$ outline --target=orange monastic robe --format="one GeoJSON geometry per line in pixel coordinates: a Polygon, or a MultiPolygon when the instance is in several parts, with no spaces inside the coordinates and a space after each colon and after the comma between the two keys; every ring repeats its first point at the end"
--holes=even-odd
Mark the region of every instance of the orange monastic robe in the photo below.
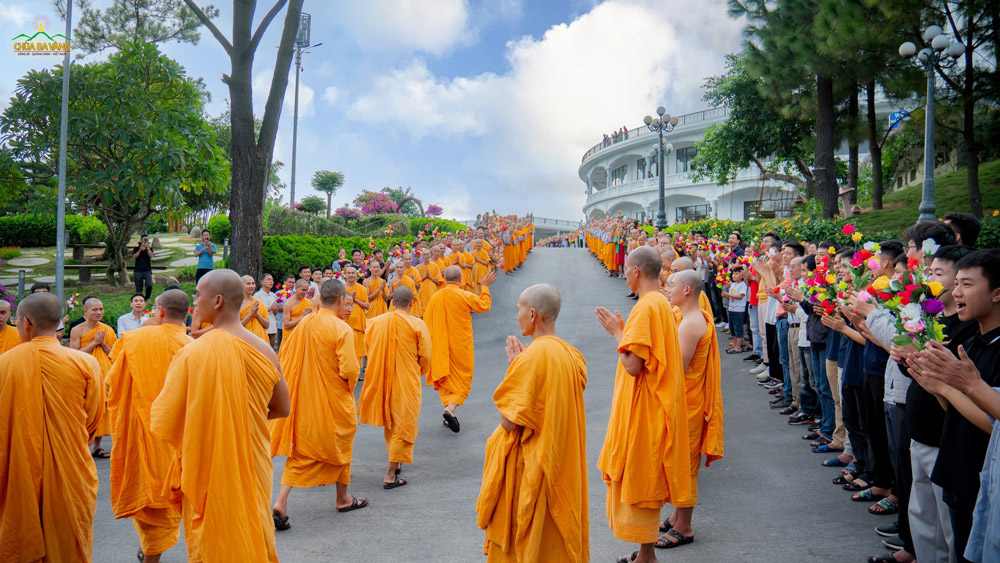
{"type": "MultiPolygon", "coordinates": [[[[366,355],[365,334],[367,323],[366,311],[356,304],[355,305],[347,322],[354,332],[354,344],[356,356],[360,365],[361,359],[366,355]]],[[[354,297],[356,303],[359,300],[369,302],[368,293],[365,287],[359,283],[355,283],[350,287],[345,289],[354,297]]]]}
{"type": "Polygon", "coordinates": [[[675,316],[666,298],[660,291],[650,291],[641,295],[629,314],[618,349],[619,353],[631,352],[643,359],[643,368],[637,376],[629,376],[619,358],[612,407],[606,435],[598,463],[604,482],[608,484],[607,511],[614,537],[632,543],[653,543],[657,540],[660,510],[665,503],[683,502],[690,496],[689,451],[682,360],[678,349],[675,316]]]}
{"type": "Polygon", "coordinates": [[[473,289],[474,293],[479,293],[481,281],[490,271],[490,267],[489,263],[490,257],[488,252],[485,249],[481,248],[474,254],[474,259],[482,260],[486,264],[481,264],[478,262],[474,262],[473,270],[473,289]]]}
{"type": "Polygon", "coordinates": [[[64,347],[53,337],[38,337],[0,356],[0,562],[15,563],[44,561],[63,562],[91,562],[93,529],[98,489],[98,477],[88,446],[105,408],[101,385],[102,375],[97,361],[90,355],[64,347]]]}
{"type": "MultiPolygon", "coordinates": [[[[255,315],[244,325],[246,329],[266,342],[270,341],[265,328],[261,323],[259,319],[255,315]]],[[[266,318],[267,308],[261,300],[253,296],[250,302],[240,310],[240,315],[241,319],[248,315],[253,302],[257,302],[259,310],[266,318]]]]}
{"type": "Polygon", "coordinates": [[[701,310],[709,315],[709,319],[712,320],[713,328],[712,332],[714,332],[714,315],[710,301],[705,292],[699,292],[699,306],[700,310],[701,310]]]}
{"type": "MultiPolygon", "coordinates": [[[[706,467],[713,461],[722,458],[724,453],[723,408],[721,392],[721,366],[717,339],[711,311],[700,310],[705,320],[707,328],[706,333],[699,342],[684,374],[690,462],[691,488],[690,498],[685,501],[677,501],[675,507],[692,507],[696,505],[698,488],[697,477],[702,456],[706,455],[706,467]]],[[[682,318],[679,310],[675,310],[678,325],[682,318]]]]}
{"type": "Polygon", "coordinates": [[[360,423],[383,427],[390,463],[412,463],[412,452],[418,428],[418,421],[421,405],[421,379],[430,366],[431,338],[425,322],[398,310],[373,319],[365,336],[369,352],[365,384],[362,390],[359,406],[360,423]]]}
{"type": "Polygon", "coordinates": [[[162,389],[170,362],[181,348],[194,340],[186,334],[185,327],[172,324],[145,327],[125,333],[112,350],[113,365],[106,379],[108,414],[111,424],[111,434],[115,444],[115,454],[110,461],[111,504],[116,518],[131,518],[138,534],[143,552],[147,554],[162,554],[178,542],[181,516],[179,504],[164,494],[164,484],[172,457],[170,445],[152,435],[150,428],[150,413],[152,404],[162,389]]]}
{"type": "MultiPolygon", "coordinates": [[[[92,342],[97,332],[101,330],[105,330],[104,341],[108,346],[113,348],[117,340],[115,331],[109,326],[100,321],[93,329],[80,336],[80,347],[85,347],[92,342]]],[[[111,359],[101,346],[97,346],[89,353],[96,358],[101,369],[102,377],[102,384],[111,367],[111,359]]],[[[111,428],[110,421],[106,415],[98,422],[96,436],[105,436],[111,434],[111,428]]]]}
{"type": "Polygon", "coordinates": [[[589,541],[585,407],[583,394],[587,381],[586,364],[582,353],[555,336],[544,336],[536,339],[512,361],[503,380],[494,394],[494,401],[503,416],[521,428],[508,432],[499,426],[487,442],[482,486],[477,503],[478,527],[486,530],[484,550],[490,561],[589,561],[589,541]]]}
{"type": "Polygon", "coordinates": [[[22,343],[17,328],[12,326],[7,326],[5,327],[0,327],[0,351],[0,355],[22,343]]]}
{"type": "Polygon", "coordinates": [[[386,281],[381,278],[373,278],[367,288],[369,299],[369,308],[366,314],[366,318],[371,319],[387,311],[387,304],[381,292],[382,288],[386,285],[386,281]]]}
{"type": "Polygon", "coordinates": [[[479,296],[463,290],[453,283],[449,283],[431,298],[424,318],[432,338],[431,366],[427,376],[427,384],[438,390],[444,407],[453,402],[461,406],[469,394],[474,371],[474,349],[471,312],[483,313],[490,310],[492,302],[488,287],[483,287],[479,296]]]}
{"type": "Polygon", "coordinates": [[[167,484],[175,499],[180,498],[188,558],[191,562],[278,562],[270,506],[273,468],[268,453],[268,406],[281,373],[268,358],[244,341],[225,330],[213,329],[179,351],[169,366],[163,388],[152,405],[150,416],[152,434],[172,445],[173,457],[167,476],[167,484]]]}
{"type": "Polygon", "coordinates": [[[461,282],[461,288],[467,291],[471,292],[474,286],[474,273],[475,263],[472,254],[469,252],[461,249],[457,251],[457,259],[456,264],[460,266],[462,275],[461,282]],[[464,266],[472,266],[468,268],[464,266]]]}
{"type": "MultiPolygon", "coordinates": [[[[292,308],[287,315],[288,315],[289,320],[293,321],[302,316],[305,309],[313,306],[312,302],[307,298],[303,298],[300,303],[292,308]]],[[[283,328],[283,341],[297,326],[290,328],[283,328]]]]}
{"type": "Polygon", "coordinates": [[[422,265],[420,269],[421,278],[425,273],[430,277],[424,280],[420,287],[417,297],[418,301],[418,310],[424,312],[431,298],[445,283],[442,271],[436,263],[430,262],[422,265]]]}
{"type": "MultiPolygon", "coordinates": [[[[409,275],[404,275],[401,277],[394,277],[389,283],[389,288],[388,290],[390,298],[396,289],[401,285],[409,288],[414,295],[418,295],[415,283],[409,275]]],[[[418,302],[414,301],[410,312],[412,316],[415,310],[419,310],[418,302]]],[[[395,311],[395,306],[391,301],[388,307],[388,311],[395,311]]]]}
{"type": "Polygon", "coordinates": [[[329,309],[321,309],[300,322],[301,329],[283,341],[279,357],[290,390],[291,412],[287,418],[277,419],[270,423],[270,456],[287,456],[280,483],[293,487],[311,487],[338,483],[349,484],[354,435],[357,429],[356,406],[353,392],[360,372],[353,340],[354,332],[349,325],[329,309]]]}

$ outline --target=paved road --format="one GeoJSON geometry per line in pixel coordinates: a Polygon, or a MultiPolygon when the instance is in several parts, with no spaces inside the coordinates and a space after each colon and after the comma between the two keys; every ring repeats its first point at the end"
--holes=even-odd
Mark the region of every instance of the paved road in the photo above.
{"type": "MultiPolygon", "coordinates": [[[[633,302],[625,297],[623,281],[606,277],[595,260],[582,249],[536,249],[521,270],[500,279],[493,288],[493,311],[474,318],[477,369],[470,398],[458,412],[463,430],[457,435],[442,427],[438,394],[425,386],[420,429],[414,452],[415,464],[403,469],[409,485],[389,492],[381,488],[386,460],[382,429],[361,425],[356,436],[350,493],[370,498],[370,507],[343,515],[334,510],[334,487],[294,490],[288,503],[292,528],[276,536],[281,561],[452,562],[458,563],[482,561],[483,533],[476,526],[475,504],[479,489],[486,440],[499,421],[490,396],[506,370],[504,337],[516,333],[516,297],[529,285],[547,281],[562,292],[563,309],[557,325],[560,336],[583,352],[588,362],[589,384],[585,394],[587,405],[591,560],[612,562],[616,556],[632,552],[632,547],[612,537],[605,512],[605,489],[596,466],[610,411],[616,360],[613,341],[595,321],[594,308],[599,305],[620,310],[625,317],[633,302]]],[[[811,453],[800,437],[806,429],[787,425],[784,418],[766,408],[766,396],[737,356],[722,356],[727,457],[700,471],[700,503],[695,513],[695,543],[669,551],[657,550],[661,561],[764,561],[793,562],[861,561],[865,556],[883,552],[872,527],[890,522],[888,517],[873,516],[830,481],[837,472],[820,467],[821,456],[811,453]]],[[[133,561],[139,540],[129,520],[114,520],[108,497],[108,461],[97,460],[100,483],[94,546],[95,562],[133,561]]],[[[162,557],[165,562],[186,561],[183,541],[162,557]]],[[[276,458],[274,478],[275,493],[280,482],[283,458],[276,458]]]]}

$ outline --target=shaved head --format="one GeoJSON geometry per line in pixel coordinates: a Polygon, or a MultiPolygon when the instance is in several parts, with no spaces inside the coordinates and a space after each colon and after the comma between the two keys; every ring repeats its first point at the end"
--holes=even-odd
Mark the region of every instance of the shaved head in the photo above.
{"type": "Polygon", "coordinates": [[[99,298],[95,297],[90,297],[84,301],[83,306],[85,311],[89,310],[99,305],[103,304],[99,298]]]}
{"type": "Polygon", "coordinates": [[[457,266],[450,266],[445,269],[444,273],[444,277],[447,283],[456,283],[460,281],[462,276],[461,269],[457,266]]]}
{"type": "Polygon", "coordinates": [[[156,305],[164,309],[167,319],[173,321],[183,321],[189,312],[190,302],[188,295],[183,291],[179,289],[172,289],[164,292],[158,296],[155,300],[156,305]]]}
{"type": "Polygon", "coordinates": [[[671,277],[671,283],[676,287],[691,287],[691,297],[698,298],[702,290],[702,280],[700,275],[693,269],[689,269],[674,273],[671,277]]]}
{"type": "Polygon", "coordinates": [[[235,271],[227,269],[215,269],[205,274],[198,283],[197,288],[199,294],[210,299],[221,296],[223,300],[223,309],[238,314],[241,307],[244,296],[243,280],[235,271]]]}
{"type": "Polygon", "coordinates": [[[534,309],[542,320],[552,322],[556,321],[561,308],[561,297],[559,292],[554,286],[547,284],[536,284],[523,291],[518,300],[527,308],[534,309]]]}
{"type": "Polygon", "coordinates": [[[395,289],[392,296],[392,300],[397,308],[407,309],[413,301],[414,297],[413,292],[407,287],[401,285],[395,289]]]}
{"type": "Polygon", "coordinates": [[[657,280],[662,266],[662,259],[659,253],[651,247],[639,247],[629,254],[626,260],[626,267],[630,267],[634,266],[638,268],[641,277],[653,280],[657,280]]]}
{"type": "Polygon", "coordinates": [[[673,262],[671,266],[671,271],[675,272],[675,273],[688,270],[695,270],[695,266],[693,260],[688,257],[680,257],[673,262]]]}
{"type": "Polygon", "coordinates": [[[306,291],[309,287],[309,281],[301,278],[300,278],[296,281],[295,286],[296,290],[301,289],[306,291]]]}
{"type": "Polygon", "coordinates": [[[18,305],[18,316],[29,320],[34,327],[39,331],[47,332],[56,330],[61,319],[62,313],[62,302],[55,294],[47,292],[39,292],[28,296],[18,305]]]}
{"type": "Polygon", "coordinates": [[[338,280],[329,280],[324,282],[320,290],[320,295],[321,301],[324,306],[332,306],[341,300],[347,292],[344,284],[338,280]]]}
{"type": "Polygon", "coordinates": [[[671,249],[669,249],[662,252],[662,256],[665,261],[672,261],[677,259],[677,255],[675,251],[671,249]]]}

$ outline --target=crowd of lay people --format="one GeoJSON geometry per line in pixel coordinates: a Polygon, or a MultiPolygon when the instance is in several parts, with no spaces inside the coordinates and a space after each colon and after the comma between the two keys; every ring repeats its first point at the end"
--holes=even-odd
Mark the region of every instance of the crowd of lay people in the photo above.
{"type": "Polygon", "coordinates": [[[592,219],[580,233],[609,276],[622,277],[627,256],[640,247],[654,247],[662,256],[661,282],[666,291],[671,274],[691,269],[699,273],[717,329],[729,335],[727,354],[740,354],[769,400],[767,407],[803,429],[803,446],[820,455],[819,464],[831,470],[831,484],[847,493],[845,500],[866,504],[869,514],[887,517],[874,528],[890,552],[869,557],[870,562],[955,561],[1000,561],[1000,481],[997,469],[1000,401],[1000,249],[976,247],[981,222],[969,213],[948,213],[943,221],[921,222],[907,229],[898,239],[865,243],[869,279],[902,280],[905,299],[914,288],[906,272],[919,270],[925,283],[939,293],[932,313],[943,332],[922,346],[900,343],[902,322],[886,303],[874,298],[873,286],[855,287],[860,247],[844,247],[832,241],[784,240],[772,231],[751,242],[736,229],[724,240],[708,239],[699,231],[649,234],[628,218],[592,219]],[[818,302],[809,289],[818,270],[842,288],[836,303],[818,302]]]}

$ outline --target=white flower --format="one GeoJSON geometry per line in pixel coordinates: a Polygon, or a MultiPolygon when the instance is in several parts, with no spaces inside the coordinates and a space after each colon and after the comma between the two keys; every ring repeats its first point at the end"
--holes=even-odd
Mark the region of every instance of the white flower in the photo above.
{"type": "Polygon", "coordinates": [[[940,247],[933,238],[928,238],[923,241],[922,248],[923,253],[926,257],[930,257],[934,255],[940,247]]]}
{"type": "Polygon", "coordinates": [[[900,315],[903,319],[908,320],[919,319],[921,316],[921,308],[919,303],[911,303],[904,305],[900,307],[900,315]]]}
{"type": "Polygon", "coordinates": [[[876,243],[873,241],[867,241],[863,246],[864,249],[874,253],[873,249],[876,243]]]}

